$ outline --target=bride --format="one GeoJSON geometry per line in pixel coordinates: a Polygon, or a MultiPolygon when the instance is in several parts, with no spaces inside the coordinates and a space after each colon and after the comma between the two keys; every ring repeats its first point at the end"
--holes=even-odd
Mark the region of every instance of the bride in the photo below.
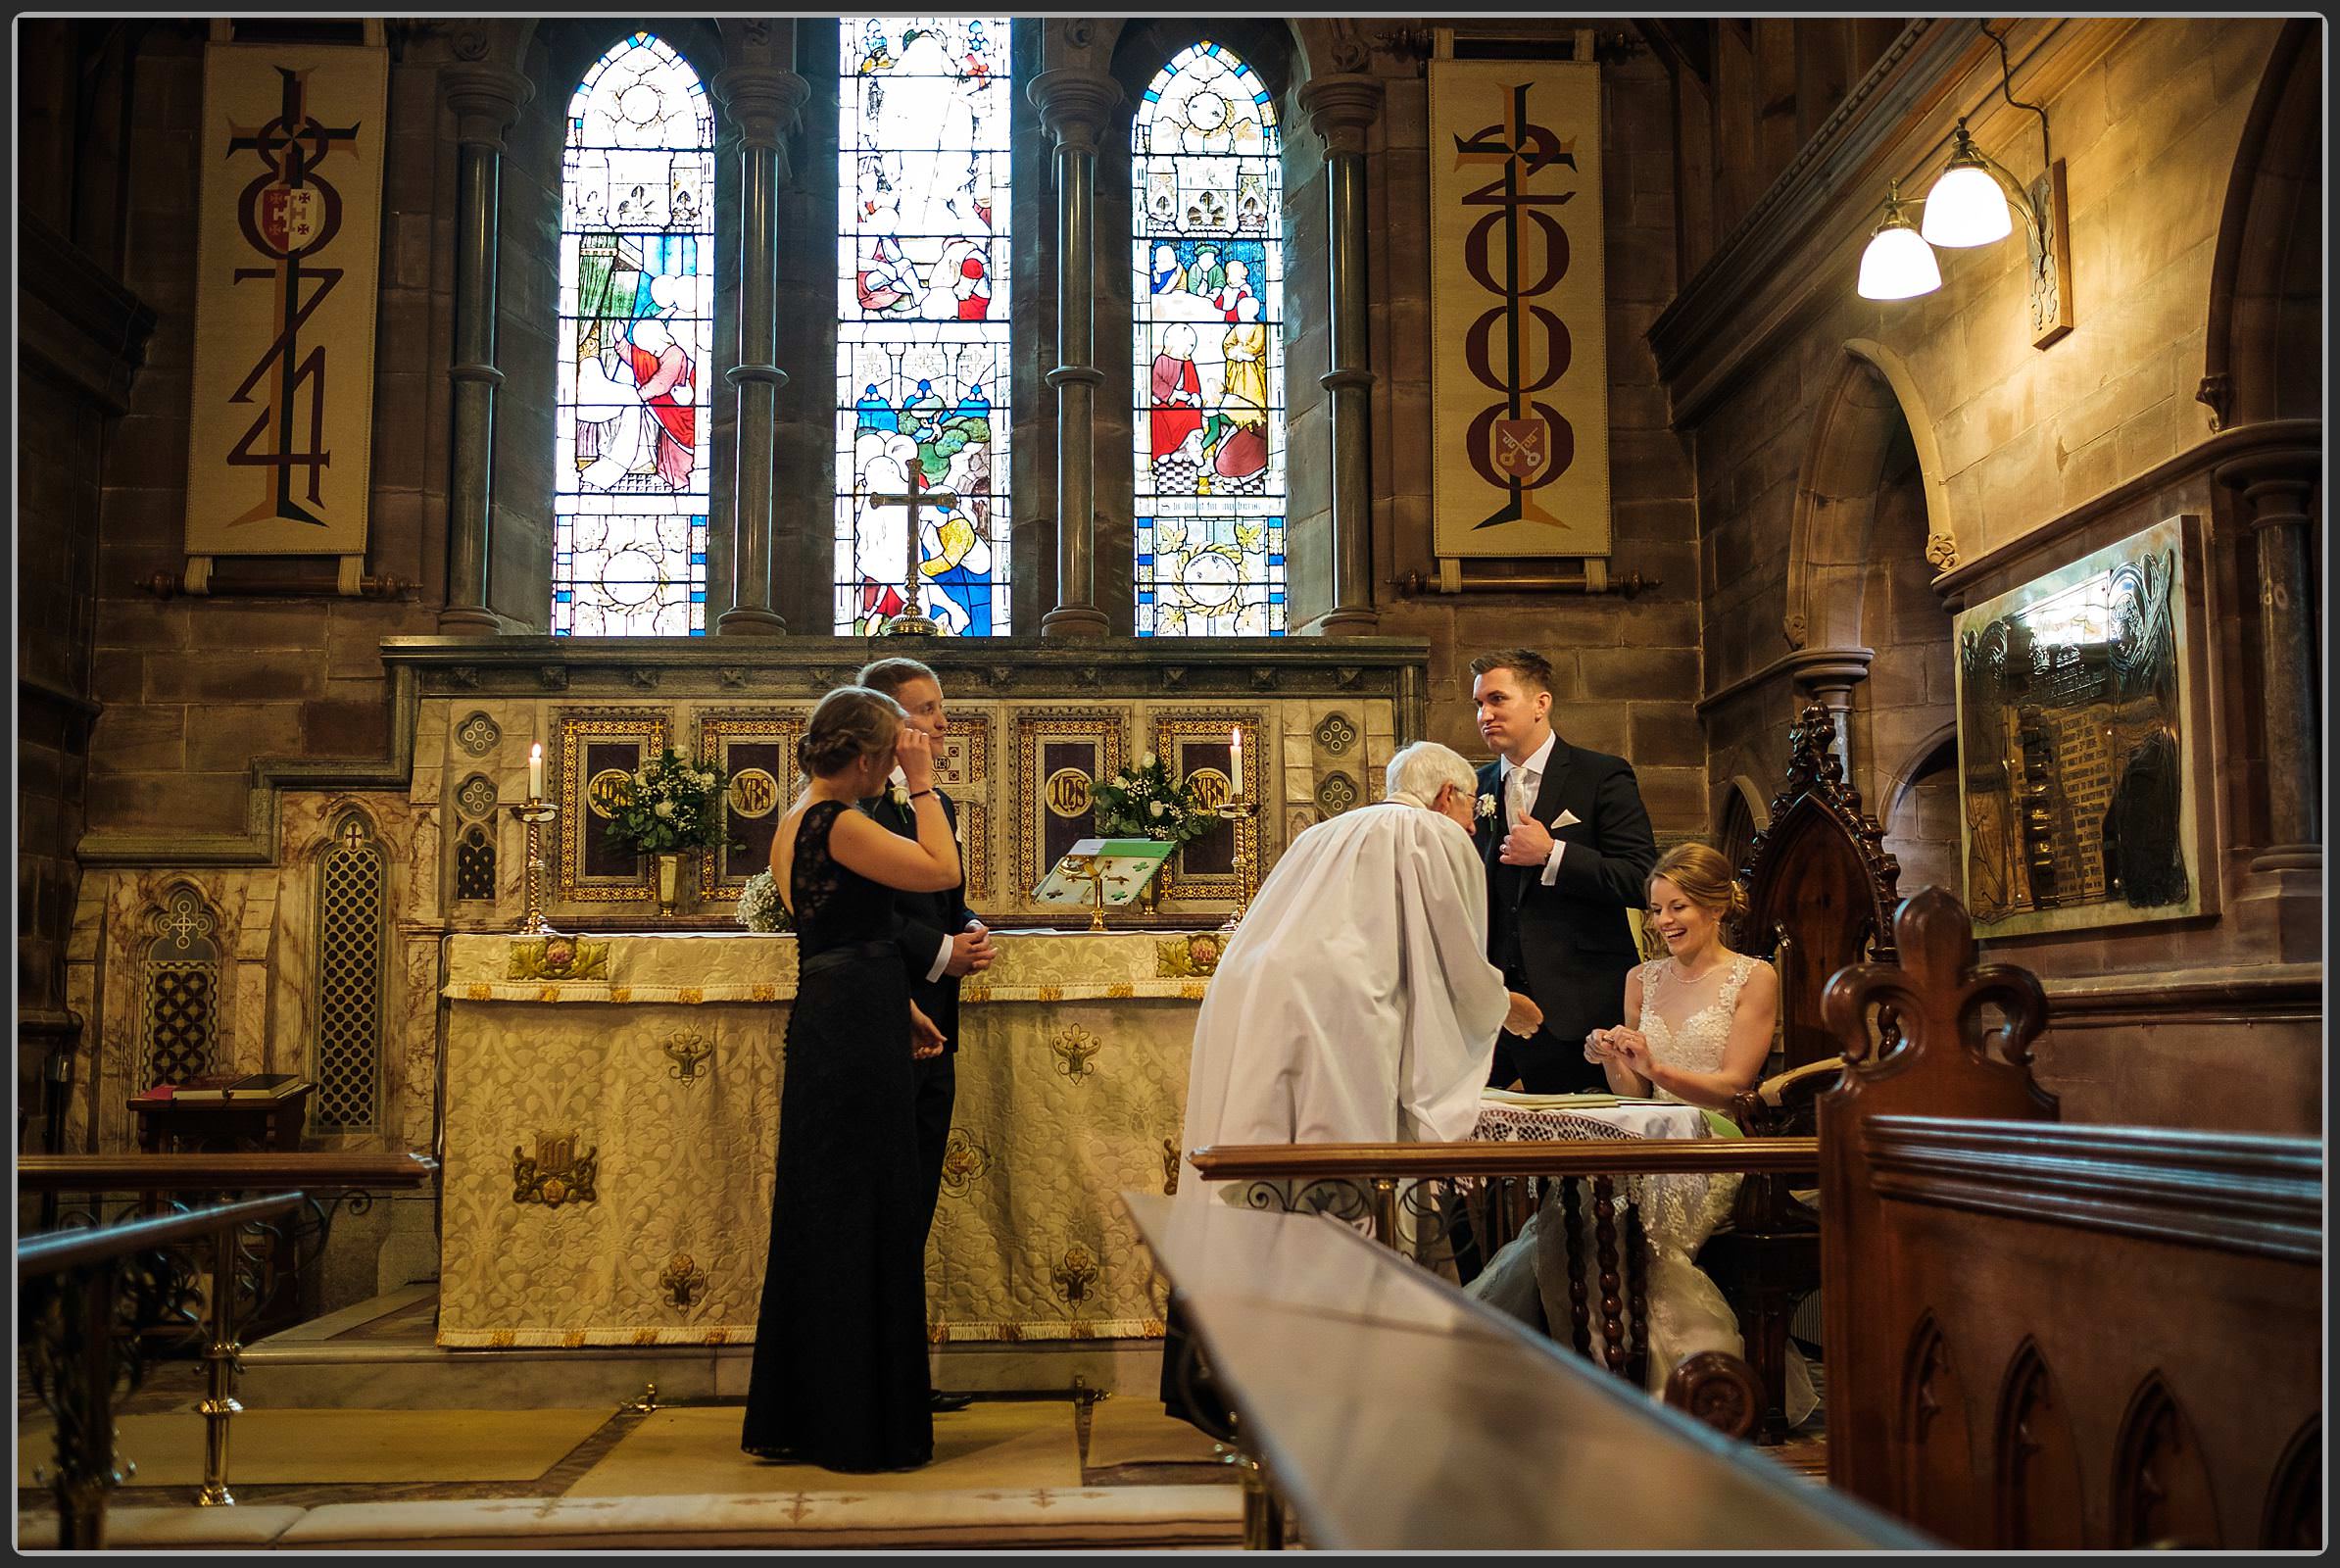
{"type": "MultiPolygon", "coordinates": [[[[1778,975],[1769,963],[1730,951],[1722,939],[1724,921],[1744,905],[1726,858],[1704,844],[1688,843],[1667,852],[1648,877],[1646,922],[1666,941],[1668,956],[1637,966],[1627,978],[1623,1025],[1590,1031],[1584,1046],[1586,1058],[1601,1065],[1615,1094],[1698,1105],[1718,1122],[1736,1095],[1755,1084],[1771,1052],[1780,1000],[1778,975]]],[[[1692,1260],[1705,1240],[1731,1214],[1739,1175],[1633,1177],[1649,1241],[1647,1386],[1658,1393],[1681,1360],[1707,1349],[1745,1354],[1734,1312],[1712,1281],[1692,1260]]],[[[1530,1233],[1542,1228],[1534,1221],[1471,1287],[1490,1304],[1529,1318],[1538,1297],[1549,1324],[1571,1321],[1565,1256],[1557,1224],[1547,1244],[1530,1233]]],[[[1785,1415],[1799,1425],[1818,1405],[1808,1368],[1790,1345],[1785,1415]]],[[[1602,1336],[1597,1319],[1591,1326],[1596,1357],[1602,1336]]]]}

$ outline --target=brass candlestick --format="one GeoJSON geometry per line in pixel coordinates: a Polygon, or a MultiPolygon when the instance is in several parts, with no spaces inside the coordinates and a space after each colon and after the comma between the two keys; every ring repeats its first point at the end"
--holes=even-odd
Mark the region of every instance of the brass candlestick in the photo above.
{"type": "Polygon", "coordinates": [[[521,934],[532,935],[544,933],[549,928],[544,916],[542,903],[543,860],[541,839],[542,827],[560,813],[557,806],[532,796],[527,802],[508,806],[508,809],[526,826],[527,858],[524,918],[518,929],[521,934]]]}
{"type": "Polygon", "coordinates": [[[1222,932],[1235,932],[1246,911],[1252,888],[1251,877],[1255,832],[1253,824],[1259,808],[1255,801],[1240,794],[1228,798],[1214,808],[1217,815],[1231,823],[1235,837],[1233,859],[1237,878],[1236,906],[1221,927],[1222,932]]]}

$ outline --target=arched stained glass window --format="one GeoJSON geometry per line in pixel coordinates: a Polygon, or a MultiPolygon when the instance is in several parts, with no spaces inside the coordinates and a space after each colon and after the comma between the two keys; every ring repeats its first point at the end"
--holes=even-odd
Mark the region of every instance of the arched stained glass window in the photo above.
{"type": "Polygon", "coordinates": [[[552,629],[556,635],[704,635],[709,496],[709,364],[713,296],[713,122],[704,85],[687,62],[656,35],[638,31],[612,47],[588,71],[569,104],[563,167],[552,629]]]}
{"type": "Polygon", "coordinates": [[[1174,57],[1146,89],[1132,125],[1137,629],[1140,635],[1283,634],[1287,628],[1285,542],[1286,482],[1280,139],[1272,98],[1252,69],[1221,45],[1203,40],[1174,57]]]}
{"type": "Polygon", "coordinates": [[[840,20],[838,435],[835,630],[865,635],[914,608],[951,635],[1000,635],[1008,632],[1008,467],[1009,22],[1005,17],[845,17],[840,20]]]}

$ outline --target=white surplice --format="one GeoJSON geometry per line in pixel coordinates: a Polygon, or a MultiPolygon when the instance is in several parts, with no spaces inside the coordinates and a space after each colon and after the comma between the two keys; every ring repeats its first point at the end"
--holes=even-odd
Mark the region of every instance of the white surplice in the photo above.
{"type": "MultiPolygon", "coordinates": [[[[1485,870],[1468,834],[1452,820],[1408,800],[1393,799],[1312,825],[1291,842],[1222,956],[1197,1017],[1181,1151],[1212,1145],[1459,1141],[1470,1136],[1509,999],[1500,971],[1486,959],[1487,902],[1485,870]]],[[[1198,1201],[1228,1184],[1206,1183],[1189,1166],[1180,1172],[1177,1202],[1198,1201]]]]}

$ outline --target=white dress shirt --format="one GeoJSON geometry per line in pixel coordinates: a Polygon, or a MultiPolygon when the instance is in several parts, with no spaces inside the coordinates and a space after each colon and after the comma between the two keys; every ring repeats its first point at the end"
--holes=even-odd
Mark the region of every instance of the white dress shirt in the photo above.
{"type": "MultiPolygon", "coordinates": [[[[1505,758],[1500,764],[1506,826],[1513,826],[1533,811],[1545,770],[1557,742],[1556,732],[1547,735],[1546,740],[1525,763],[1515,764],[1505,758]]],[[[1556,840],[1539,876],[1544,886],[1554,885],[1566,845],[1556,840]]]]}
{"type": "MultiPolygon", "coordinates": [[[[943,977],[951,956],[954,938],[947,934],[944,939],[937,958],[926,977],[927,983],[936,983],[943,977]]],[[[898,765],[890,774],[890,786],[906,788],[906,773],[898,765]]]]}

